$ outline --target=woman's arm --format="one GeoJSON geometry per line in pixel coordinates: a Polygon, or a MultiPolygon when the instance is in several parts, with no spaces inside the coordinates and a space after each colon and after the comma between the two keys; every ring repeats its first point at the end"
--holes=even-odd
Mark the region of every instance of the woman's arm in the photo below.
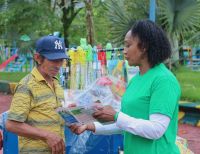
{"type": "Polygon", "coordinates": [[[158,114],[151,114],[149,120],[139,119],[134,118],[127,115],[121,112],[120,112],[118,116],[118,118],[116,122],[116,126],[123,130],[131,133],[137,135],[150,139],[157,139],[161,137],[165,132],[170,122],[170,118],[167,116],[162,114],[156,113],[158,114]]]}
{"type": "MultiPolygon", "coordinates": [[[[117,120],[115,119],[114,118],[116,114],[116,112],[112,107],[108,106],[105,107],[100,109],[96,111],[93,115],[96,118],[100,120],[108,121],[112,121],[116,120],[116,125],[118,128],[131,133],[137,135],[150,139],[157,139],[161,137],[165,132],[170,122],[170,118],[167,116],[166,115],[157,113],[158,114],[151,114],[149,118],[149,120],[139,119],[129,116],[128,115],[121,112],[119,112],[117,120]]],[[[95,132],[98,133],[98,130],[95,132]]]]}
{"type": "Polygon", "coordinates": [[[98,122],[94,122],[95,129],[94,134],[99,135],[97,134],[105,135],[118,134],[122,134],[123,130],[121,130],[117,125],[116,127],[116,123],[106,125],[102,125],[102,124],[98,122]]]}

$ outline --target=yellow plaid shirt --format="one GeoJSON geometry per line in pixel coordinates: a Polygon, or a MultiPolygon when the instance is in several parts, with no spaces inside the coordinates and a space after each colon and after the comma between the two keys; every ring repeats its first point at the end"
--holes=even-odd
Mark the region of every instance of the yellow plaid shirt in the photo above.
{"type": "MultiPolygon", "coordinates": [[[[14,96],[11,105],[8,115],[8,119],[20,122],[24,122],[34,127],[40,128],[49,131],[53,132],[64,138],[64,122],[60,116],[59,116],[55,110],[56,108],[61,106],[61,103],[64,99],[64,93],[62,88],[55,77],[54,81],[55,89],[52,88],[45,80],[38,70],[34,68],[31,73],[22,79],[16,88],[14,96]]],[[[19,150],[20,154],[51,154],[51,151],[45,141],[23,137],[19,136],[19,150]]]]}

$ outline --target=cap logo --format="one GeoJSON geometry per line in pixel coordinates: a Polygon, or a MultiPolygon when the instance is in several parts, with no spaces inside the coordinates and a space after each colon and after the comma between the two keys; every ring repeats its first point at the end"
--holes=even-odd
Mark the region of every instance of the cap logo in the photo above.
{"type": "Polygon", "coordinates": [[[59,41],[57,40],[53,43],[55,43],[55,49],[63,49],[62,43],[59,39],[59,41]]]}

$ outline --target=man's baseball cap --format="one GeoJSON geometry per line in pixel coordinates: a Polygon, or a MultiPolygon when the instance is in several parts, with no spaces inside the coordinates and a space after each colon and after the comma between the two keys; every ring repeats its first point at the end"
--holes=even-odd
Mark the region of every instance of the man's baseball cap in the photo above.
{"type": "Polygon", "coordinates": [[[37,52],[41,55],[48,59],[49,60],[65,59],[69,59],[70,58],[66,55],[65,51],[65,47],[64,43],[59,37],[51,35],[47,36],[45,36],[40,38],[36,43],[36,52],[37,52]]]}

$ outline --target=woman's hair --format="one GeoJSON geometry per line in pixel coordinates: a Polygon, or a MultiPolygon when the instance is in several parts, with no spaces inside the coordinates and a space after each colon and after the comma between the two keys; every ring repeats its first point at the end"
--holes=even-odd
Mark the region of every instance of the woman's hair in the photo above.
{"type": "Polygon", "coordinates": [[[142,20],[137,22],[136,22],[131,29],[132,38],[133,37],[137,37],[139,38],[139,42],[138,46],[142,49],[145,49],[147,54],[148,60],[149,64],[150,62],[151,67],[153,67],[156,65],[161,63],[165,60],[171,56],[171,48],[170,43],[164,31],[158,26],[153,22],[149,20],[142,20]]]}

